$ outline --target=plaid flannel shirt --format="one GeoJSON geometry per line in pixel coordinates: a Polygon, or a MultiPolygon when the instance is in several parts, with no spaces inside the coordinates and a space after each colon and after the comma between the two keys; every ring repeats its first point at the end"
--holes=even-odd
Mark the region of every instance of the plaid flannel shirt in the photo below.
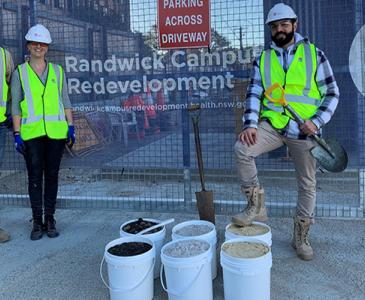
{"type": "MultiPolygon", "coordinates": [[[[316,48],[317,56],[317,69],[315,77],[318,89],[322,98],[321,104],[318,108],[316,113],[310,120],[320,129],[329,122],[337,106],[339,99],[339,90],[330,64],[324,53],[320,49],[316,48]]],[[[250,82],[247,91],[245,106],[245,110],[243,118],[244,129],[249,128],[257,128],[260,115],[261,103],[264,91],[262,83],[262,79],[260,71],[260,56],[254,60],[250,78],[250,82]]],[[[298,45],[304,42],[309,42],[307,38],[303,38],[300,34],[295,33],[295,43],[285,50],[276,46],[273,41],[270,48],[274,49],[282,66],[285,71],[289,68],[294,56],[298,45]]],[[[294,120],[290,120],[286,127],[279,131],[285,137],[297,139],[305,139],[308,137],[300,131],[298,125],[294,120]]]]}

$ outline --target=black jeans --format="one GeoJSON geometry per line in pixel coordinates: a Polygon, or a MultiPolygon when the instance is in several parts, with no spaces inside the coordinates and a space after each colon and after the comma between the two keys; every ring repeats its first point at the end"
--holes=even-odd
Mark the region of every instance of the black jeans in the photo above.
{"type": "Polygon", "coordinates": [[[26,148],[25,157],[28,174],[28,191],[30,199],[33,217],[34,220],[41,220],[43,212],[43,198],[44,200],[44,209],[45,215],[53,215],[55,211],[58,187],[58,176],[60,164],[65,145],[65,139],[59,140],[51,139],[45,136],[37,138],[24,142],[26,148]],[[44,198],[43,195],[43,174],[44,176],[44,198]]]}

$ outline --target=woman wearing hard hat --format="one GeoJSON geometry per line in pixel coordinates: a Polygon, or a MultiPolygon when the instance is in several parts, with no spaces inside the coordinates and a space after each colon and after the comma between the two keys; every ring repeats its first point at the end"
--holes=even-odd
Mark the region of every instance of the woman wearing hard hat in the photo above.
{"type": "Polygon", "coordinates": [[[258,156],[276,149],[284,145],[288,147],[294,164],[298,186],[298,196],[296,213],[294,217],[294,229],[292,245],[296,252],[298,257],[304,260],[312,260],[314,253],[309,240],[309,228],[314,222],[314,215],[316,199],[316,161],[309,151],[316,145],[308,136],[312,135],[329,122],[337,106],[339,97],[339,90],[329,62],[324,53],[308,40],[296,32],[297,26],[297,16],[290,6],[280,3],[273,6],[268,14],[266,22],[270,31],[272,42],[270,48],[263,51],[259,57],[254,61],[252,76],[247,90],[246,109],[244,116],[244,127],[235,144],[235,153],[241,185],[241,189],[247,200],[247,205],[242,213],[232,217],[232,222],[242,226],[251,224],[255,220],[266,221],[267,217],[264,199],[264,191],[259,182],[256,166],[254,159],[258,156]],[[304,121],[300,126],[282,106],[271,103],[265,94],[274,84],[285,89],[286,100],[293,106],[304,121]]]}
{"type": "MultiPolygon", "coordinates": [[[[14,69],[14,65],[12,57],[9,51],[0,46],[0,167],[4,160],[6,139],[7,139],[7,134],[8,128],[10,128],[12,123],[11,118],[8,113],[9,96],[10,92],[9,88],[11,75],[14,69]]],[[[10,240],[10,234],[6,231],[0,227],[0,243],[6,242],[10,240]]]]}
{"type": "Polygon", "coordinates": [[[28,174],[28,189],[33,218],[33,227],[30,238],[36,240],[41,239],[44,230],[50,238],[56,238],[59,234],[55,226],[54,216],[57,196],[59,167],[66,142],[71,148],[75,141],[75,135],[72,114],[72,107],[67,92],[66,81],[62,67],[46,60],[46,55],[52,41],[50,33],[43,25],[37,24],[29,29],[25,37],[30,57],[29,61],[19,65],[12,77],[11,83],[12,103],[12,110],[14,137],[16,150],[24,156],[28,174]],[[44,178],[44,190],[43,186],[43,176],[44,178]]]}

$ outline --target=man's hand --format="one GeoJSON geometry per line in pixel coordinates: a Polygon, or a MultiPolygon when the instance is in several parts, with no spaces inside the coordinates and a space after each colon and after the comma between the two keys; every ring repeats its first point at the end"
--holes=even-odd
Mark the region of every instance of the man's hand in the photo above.
{"type": "Polygon", "coordinates": [[[256,128],[247,128],[241,132],[238,136],[238,140],[248,145],[248,146],[252,146],[256,144],[257,143],[258,133],[256,128]]]}
{"type": "Polygon", "coordinates": [[[309,136],[316,134],[318,130],[317,126],[310,120],[306,120],[300,127],[300,130],[304,133],[309,136]]]}

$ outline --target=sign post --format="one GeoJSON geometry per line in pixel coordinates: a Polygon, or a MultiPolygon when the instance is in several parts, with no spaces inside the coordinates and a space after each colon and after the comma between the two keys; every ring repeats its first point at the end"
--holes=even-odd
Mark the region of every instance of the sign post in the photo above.
{"type": "Polygon", "coordinates": [[[158,0],[158,22],[159,44],[161,49],[192,48],[198,48],[209,47],[211,39],[210,18],[210,0],[158,0]]]}

